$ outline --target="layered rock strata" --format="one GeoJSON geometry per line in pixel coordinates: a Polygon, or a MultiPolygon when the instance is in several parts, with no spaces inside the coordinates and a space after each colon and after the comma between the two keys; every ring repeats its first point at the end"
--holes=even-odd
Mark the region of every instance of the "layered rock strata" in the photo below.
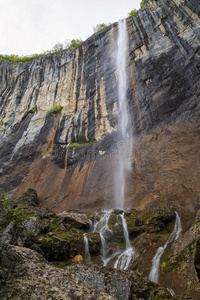
{"type": "MultiPolygon", "coordinates": [[[[118,25],[114,24],[92,36],[71,53],[65,52],[39,58],[30,62],[20,64],[0,62],[0,149],[1,179],[0,188],[3,193],[19,196],[29,187],[35,188],[38,192],[40,204],[58,211],[70,208],[91,209],[113,206],[113,175],[115,171],[115,161],[117,144],[117,76],[115,60],[115,54],[118,25]],[[59,109],[58,113],[48,113],[56,104],[59,109]]],[[[127,24],[129,39],[129,86],[128,99],[132,120],[132,125],[135,136],[135,143],[132,161],[132,172],[127,185],[126,203],[129,207],[144,208],[156,202],[172,204],[179,212],[184,222],[184,229],[188,229],[199,206],[199,103],[200,25],[199,17],[200,7],[197,0],[150,1],[133,17],[127,18],[127,24]]]]}

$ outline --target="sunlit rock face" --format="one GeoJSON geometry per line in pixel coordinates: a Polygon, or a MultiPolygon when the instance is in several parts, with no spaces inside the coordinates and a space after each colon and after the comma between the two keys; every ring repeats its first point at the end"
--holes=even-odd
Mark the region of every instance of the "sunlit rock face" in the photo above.
{"type": "MultiPolygon", "coordinates": [[[[113,206],[113,178],[116,168],[116,150],[121,146],[116,142],[118,106],[117,81],[118,77],[115,59],[118,28],[116,23],[91,37],[70,53],[64,52],[39,58],[29,62],[20,64],[0,62],[0,188],[2,193],[19,196],[29,187],[37,190],[40,204],[59,211],[69,208],[74,208],[95,210],[100,207],[108,208],[113,206]],[[56,105],[63,108],[57,113],[48,114],[49,110],[56,105]],[[86,141],[87,145],[78,148],[74,143],[86,141]]],[[[143,209],[156,203],[172,204],[184,219],[186,228],[190,225],[192,218],[199,206],[200,193],[199,188],[199,116],[200,74],[200,5],[198,0],[189,1],[173,0],[161,0],[159,1],[150,1],[133,17],[127,18],[127,27],[129,40],[128,57],[129,88],[127,93],[131,123],[135,137],[132,159],[132,172],[128,179],[126,189],[125,206],[134,207],[143,209]]]]}

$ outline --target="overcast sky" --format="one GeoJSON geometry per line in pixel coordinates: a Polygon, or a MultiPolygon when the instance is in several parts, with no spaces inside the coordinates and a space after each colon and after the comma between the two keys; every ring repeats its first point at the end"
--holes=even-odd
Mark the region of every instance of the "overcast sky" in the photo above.
{"type": "Polygon", "coordinates": [[[67,40],[80,39],[84,40],[88,37],[93,34],[93,27],[98,24],[103,23],[112,23],[128,16],[128,12],[134,9],[138,9],[140,5],[141,0],[54,0],[0,0],[0,54],[9,54],[28,55],[36,53],[41,53],[45,50],[49,50],[58,42],[63,43],[67,40]]]}

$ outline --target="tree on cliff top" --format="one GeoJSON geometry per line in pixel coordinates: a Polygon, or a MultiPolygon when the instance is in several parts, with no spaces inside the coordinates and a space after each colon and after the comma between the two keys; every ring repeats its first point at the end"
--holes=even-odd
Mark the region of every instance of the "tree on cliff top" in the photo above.
{"type": "Polygon", "coordinates": [[[98,24],[95,26],[93,28],[94,33],[96,33],[102,30],[103,28],[104,30],[107,26],[107,24],[103,23],[99,24],[98,24]]]}

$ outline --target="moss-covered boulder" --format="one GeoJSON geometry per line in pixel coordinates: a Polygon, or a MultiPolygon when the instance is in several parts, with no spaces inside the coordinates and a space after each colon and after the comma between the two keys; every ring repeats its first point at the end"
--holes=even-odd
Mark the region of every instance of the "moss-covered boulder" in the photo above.
{"type": "Polygon", "coordinates": [[[90,254],[93,255],[100,255],[101,251],[101,241],[99,233],[95,232],[92,232],[87,234],[88,241],[90,254]]]}

